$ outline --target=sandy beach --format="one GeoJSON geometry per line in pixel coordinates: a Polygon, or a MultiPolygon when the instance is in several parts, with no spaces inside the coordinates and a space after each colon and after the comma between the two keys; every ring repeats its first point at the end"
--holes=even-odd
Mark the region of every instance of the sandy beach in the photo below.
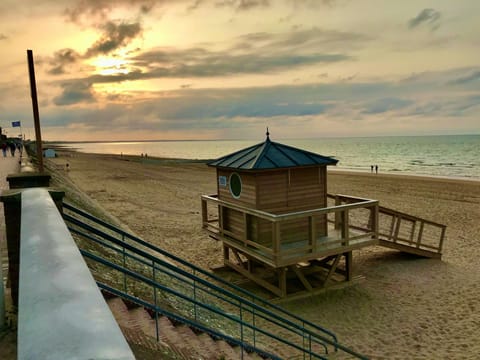
{"type": "MultiPolygon", "coordinates": [[[[328,171],[328,192],[378,199],[381,205],[447,225],[447,230],[442,260],[423,259],[380,247],[371,247],[353,252],[354,274],[365,276],[364,280],[350,287],[303,299],[286,302],[282,306],[335,332],[342,343],[375,359],[479,359],[480,353],[480,182],[408,176],[328,171]]],[[[61,152],[54,161],[59,169],[68,161],[70,170],[61,172],[101,207],[142,238],[207,269],[222,264],[221,246],[205,234],[201,227],[201,210],[200,195],[216,193],[215,171],[202,163],[61,152]]]]}

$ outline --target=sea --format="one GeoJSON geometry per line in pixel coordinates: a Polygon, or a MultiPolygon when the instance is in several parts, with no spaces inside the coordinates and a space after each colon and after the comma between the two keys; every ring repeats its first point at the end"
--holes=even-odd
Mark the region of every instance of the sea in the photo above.
{"type": "MultiPolygon", "coordinates": [[[[376,137],[327,138],[305,139],[271,139],[271,140],[326,156],[332,157],[340,161],[329,169],[365,172],[371,172],[371,165],[377,165],[379,173],[400,174],[468,179],[480,181],[480,135],[442,135],[440,136],[398,136],[376,137]]],[[[105,154],[141,155],[146,154],[151,157],[204,160],[215,159],[244,148],[265,141],[261,139],[260,141],[244,140],[195,140],[173,141],[141,141],[56,143],[60,145],[82,152],[105,154]]]]}

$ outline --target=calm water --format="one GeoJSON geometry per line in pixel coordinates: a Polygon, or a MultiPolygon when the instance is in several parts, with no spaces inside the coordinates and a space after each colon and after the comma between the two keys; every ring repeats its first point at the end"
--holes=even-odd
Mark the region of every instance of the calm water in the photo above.
{"type": "MultiPolygon", "coordinates": [[[[338,169],[361,171],[370,171],[370,165],[379,165],[379,172],[466,178],[480,180],[480,135],[451,135],[447,136],[421,136],[354,138],[334,138],[287,140],[272,140],[327,156],[332,156],[339,160],[338,169]]],[[[109,154],[139,155],[142,153],[157,157],[191,159],[213,159],[261,142],[262,140],[256,141],[233,140],[225,141],[169,141],[70,143],[62,145],[74,148],[82,152],[109,154]]]]}

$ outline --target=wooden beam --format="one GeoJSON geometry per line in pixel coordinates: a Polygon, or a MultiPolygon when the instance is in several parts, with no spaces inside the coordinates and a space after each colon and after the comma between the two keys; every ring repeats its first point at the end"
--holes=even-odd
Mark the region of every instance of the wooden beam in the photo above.
{"type": "Polygon", "coordinates": [[[323,284],[323,287],[326,287],[327,282],[328,282],[335,271],[340,259],[342,255],[343,254],[338,254],[335,259],[331,267],[323,284]]]}
{"type": "Polygon", "coordinates": [[[238,264],[242,266],[242,267],[246,269],[247,268],[244,263],[240,257],[240,255],[239,255],[237,250],[232,248],[231,250],[234,256],[237,261],[238,264]]]}
{"type": "Polygon", "coordinates": [[[280,297],[284,297],[280,288],[276,287],[270,283],[259,277],[247,271],[246,269],[231,262],[226,263],[226,265],[230,267],[249,279],[268,290],[274,294],[280,297]]]}
{"type": "Polygon", "coordinates": [[[291,265],[290,268],[300,280],[304,286],[308,291],[310,291],[314,288],[311,285],[305,277],[301,270],[295,265],[291,265]]]}

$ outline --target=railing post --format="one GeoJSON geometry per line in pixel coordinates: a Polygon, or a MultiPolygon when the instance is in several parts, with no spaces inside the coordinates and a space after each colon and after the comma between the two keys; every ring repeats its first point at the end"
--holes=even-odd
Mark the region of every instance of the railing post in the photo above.
{"type": "MultiPolygon", "coordinates": [[[[152,286],[154,291],[153,295],[154,299],[155,311],[155,323],[156,333],[156,337],[157,343],[159,340],[159,331],[158,320],[157,301],[157,290],[155,286],[152,286]]],[[[155,284],[156,282],[155,263],[153,259],[152,261],[152,279],[155,284]]]]}
{"type": "Polygon", "coordinates": [[[350,210],[346,209],[341,212],[342,225],[341,228],[341,236],[344,241],[342,244],[345,246],[349,246],[349,211],[350,210]]]}
{"type": "Polygon", "coordinates": [[[310,216],[308,217],[309,227],[309,239],[308,239],[310,247],[311,247],[311,252],[316,253],[316,247],[317,243],[316,238],[316,224],[314,216],[310,216]]]}
{"type": "Polygon", "coordinates": [[[204,228],[208,227],[208,211],[207,202],[206,200],[202,198],[201,200],[202,212],[202,228],[204,228]]]}
{"type": "Polygon", "coordinates": [[[196,278],[195,280],[196,275],[196,271],[194,269],[193,273],[194,277],[193,284],[193,290],[194,308],[194,318],[196,322],[197,320],[197,315],[196,292],[196,278]]]}
{"type": "MultiPolygon", "coordinates": [[[[341,213],[340,213],[337,211],[335,211],[335,223],[334,228],[335,230],[339,230],[341,227],[341,213]]],[[[335,195],[335,206],[337,206],[341,205],[341,201],[339,196],[337,195],[335,195]]]]}
{"type": "MultiPolygon", "coordinates": [[[[122,249],[123,264],[123,268],[126,268],[126,253],[125,246],[123,246],[122,249]]],[[[124,292],[127,293],[127,283],[126,274],[125,272],[123,278],[124,292]]],[[[125,243],[125,237],[123,233],[122,235],[122,241],[124,245],[125,243]]]]}
{"type": "Polygon", "coordinates": [[[241,351],[241,359],[243,359],[244,355],[244,336],[243,321],[242,302],[239,302],[239,312],[240,322],[240,326],[241,344],[242,342],[241,351]]]}

